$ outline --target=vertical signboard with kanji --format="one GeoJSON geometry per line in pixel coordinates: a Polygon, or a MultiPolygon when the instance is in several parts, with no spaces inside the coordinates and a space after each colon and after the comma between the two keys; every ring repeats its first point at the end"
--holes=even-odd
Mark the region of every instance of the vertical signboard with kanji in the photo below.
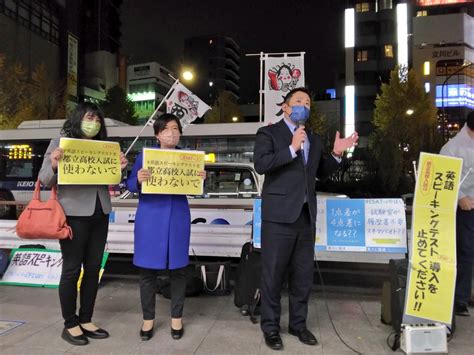
{"type": "Polygon", "coordinates": [[[77,99],[78,95],[77,90],[78,78],[78,40],[75,36],[68,32],[68,40],[67,75],[67,92],[70,97],[77,99]]]}
{"type": "Polygon", "coordinates": [[[412,236],[410,255],[409,277],[406,294],[405,315],[450,324],[451,322],[456,274],[456,210],[462,165],[462,159],[425,153],[421,153],[413,207],[412,236]]]}

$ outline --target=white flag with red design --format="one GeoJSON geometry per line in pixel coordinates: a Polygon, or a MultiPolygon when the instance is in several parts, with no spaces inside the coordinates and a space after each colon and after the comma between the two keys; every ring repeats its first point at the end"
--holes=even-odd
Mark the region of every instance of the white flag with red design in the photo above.
{"type": "Polygon", "coordinates": [[[174,85],[174,90],[166,101],[167,108],[165,112],[175,114],[180,120],[183,129],[191,123],[197,118],[203,116],[211,107],[209,106],[195,95],[183,85],[179,82],[174,85]]]}
{"type": "Polygon", "coordinates": [[[268,124],[277,122],[283,117],[283,113],[281,109],[285,96],[292,90],[299,87],[304,87],[305,83],[304,66],[304,51],[297,55],[284,54],[283,56],[272,56],[265,54],[263,58],[265,62],[265,68],[264,70],[266,79],[264,89],[264,122],[268,124]]]}

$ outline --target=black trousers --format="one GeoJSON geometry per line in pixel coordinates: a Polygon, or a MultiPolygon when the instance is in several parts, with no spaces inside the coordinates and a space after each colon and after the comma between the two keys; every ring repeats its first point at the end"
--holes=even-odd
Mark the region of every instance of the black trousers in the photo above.
{"type": "MultiPolygon", "coordinates": [[[[153,320],[155,317],[155,313],[156,295],[158,270],[152,269],[140,268],[140,294],[143,316],[143,320],[153,320]]],[[[185,268],[175,269],[169,270],[171,298],[171,318],[181,318],[183,310],[186,290],[186,279],[185,268]]]]}
{"type": "Polygon", "coordinates": [[[62,270],[59,287],[59,295],[64,323],[66,328],[72,328],[82,323],[87,323],[91,322],[98,288],[99,277],[99,273],[107,237],[108,227],[109,222],[108,215],[101,213],[97,213],[92,216],[86,217],[75,217],[67,216],[67,222],[71,227],[73,231],[73,239],[60,240],[60,244],[63,261],[62,270]],[[81,265],[83,266],[84,272],[81,284],[80,293],[80,304],[79,315],[76,315],[77,289],[77,284],[81,270],[81,265]]]}
{"type": "Polygon", "coordinates": [[[457,231],[457,271],[455,295],[455,303],[463,305],[467,305],[471,297],[472,281],[472,269],[474,261],[474,210],[465,211],[458,208],[456,225],[457,231]]]}
{"type": "Polygon", "coordinates": [[[305,204],[296,222],[290,224],[262,221],[262,266],[261,307],[261,328],[264,333],[280,332],[281,298],[281,290],[287,271],[289,278],[289,327],[297,331],[306,328],[306,321],[308,310],[308,301],[313,282],[314,268],[314,235],[308,208],[305,204]]]}

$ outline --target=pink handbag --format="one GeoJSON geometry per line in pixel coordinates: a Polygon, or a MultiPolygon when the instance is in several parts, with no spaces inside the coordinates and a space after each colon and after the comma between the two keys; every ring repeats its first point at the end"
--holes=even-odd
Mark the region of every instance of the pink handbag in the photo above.
{"type": "Polygon", "coordinates": [[[29,239],[72,239],[72,229],[67,223],[64,211],[57,198],[57,187],[53,186],[49,200],[45,201],[41,201],[40,194],[40,182],[38,178],[36,183],[33,198],[26,207],[19,217],[16,227],[16,233],[20,238],[29,239]]]}

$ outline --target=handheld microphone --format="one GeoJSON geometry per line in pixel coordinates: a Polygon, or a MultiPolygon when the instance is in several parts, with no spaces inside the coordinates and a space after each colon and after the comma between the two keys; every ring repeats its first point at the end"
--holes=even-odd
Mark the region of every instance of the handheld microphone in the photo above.
{"type": "MultiPolygon", "coordinates": [[[[298,124],[299,129],[300,128],[303,128],[304,130],[305,126],[305,120],[300,120],[298,124]]],[[[304,140],[301,142],[301,146],[300,148],[303,153],[304,151],[304,145],[305,141],[304,140]]]]}

